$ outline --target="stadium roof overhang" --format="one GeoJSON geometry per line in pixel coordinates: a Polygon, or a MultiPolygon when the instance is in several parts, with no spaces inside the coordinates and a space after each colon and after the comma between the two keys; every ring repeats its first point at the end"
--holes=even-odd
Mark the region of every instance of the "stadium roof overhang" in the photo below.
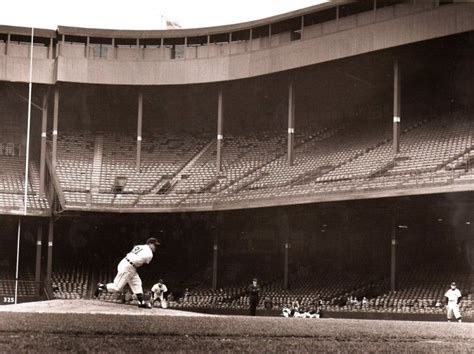
{"type": "Polygon", "coordinates": [[[287,197],[277,197],[262,199],[250,199],[233,202],[217,202],[193,206],[161,207],[149,207],[145,208],[135,207],[80,206],[63,207],[61,213],[75,212],[80,211],[84,212],[115,213],[139,213],[143,214],[150,213],[200,212],[204,212],[262,208],[298,205],[363,200],[387,198],[396,198],[414,196],[442,194],[465,192],[469,193],[474,192],[474,184],[466,185],[428,186],[408,189],[404,188],[388,190],[387,189],[370,191],[356,191],[345,193],[319,194],[312,194],[287,197]]]}
{"type": "Polygon", "coordinates": [[[58,26],[58,34],[62,35],[95,37],[116,38],[169,38],[192,37],[210,35],[214,34],[235,32],[258,27],[290,19],[308,14],[317,12],[354,2],[354,0],[335,0],[329,2],[316,5],[278,15],[257,20],[234,24],[220,26],[186,29],[149,30],[127,30],[99,29],[63,26],[58,26]]]}
{"type": "MultiPolygon", "coordinates": [[[[13,35],[26,36],[31,36],[31,28],[29,27],[22,27],[14,26],[0,25],[0,33],[5,33],[13,35]]],[[[43,29],[39,28],[35,28],[35,37],[50,38],[56,38],[57,34],[55,30],[43,29]]]]}

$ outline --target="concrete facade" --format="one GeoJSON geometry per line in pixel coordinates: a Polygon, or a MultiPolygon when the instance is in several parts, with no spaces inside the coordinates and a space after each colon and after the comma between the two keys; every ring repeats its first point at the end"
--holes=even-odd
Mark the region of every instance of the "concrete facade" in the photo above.
{"type": "MultiPolygon", "coordinates": [[[[474,3],[456,3],[435,8],[431,3],[424,2],[419,4],[402,4],[390,6],[319,24],[305,27],[301,40],[290,41],[290,32],[284,32],[273,36],[244,41],[195,46],[158,47],[146,46],[131,47],[67,42],[60,37],[52,49],[47,46],[34,46],[33,83],[53,84],[57,81],[92,84],[131,85],[162,85],[207,83],[240,79],[274,73],[398,46],[474,30],[474,3]],[[177,59],[171,59],[177,49],[182,50],[177,59]]],[[[28,82],[29,60],[29,43],[10,43],[0,42],[0,81],[28,82]]]]}

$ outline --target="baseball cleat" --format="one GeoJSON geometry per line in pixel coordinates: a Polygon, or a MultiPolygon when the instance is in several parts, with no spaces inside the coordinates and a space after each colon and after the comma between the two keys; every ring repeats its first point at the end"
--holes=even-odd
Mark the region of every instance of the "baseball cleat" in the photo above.
{"type": "Polygon", "coordinates": [[[105,286],[105,285],[101,283],[98,283],[96,288],[94,296],[97,297],[102,294],[102,293],[105,289],[104,290],[105,286]]]}
{"type": "Polygon", "coordinates": [[[147,303],[142,303],[137,306],[140,308],[152,309],[152,305],[150,303],[146,302],[147,303]]]}

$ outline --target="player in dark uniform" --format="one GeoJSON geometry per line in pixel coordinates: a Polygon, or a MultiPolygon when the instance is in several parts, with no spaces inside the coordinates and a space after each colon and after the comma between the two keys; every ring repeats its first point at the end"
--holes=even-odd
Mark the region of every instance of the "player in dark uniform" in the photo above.
{"type": "Polygon", "coordinates": [[[257,282],[257,278],[254,278],[252,282],[253,283],[249,285],[247,289],[247,293],[249,294],[250,315],[255,317],[256,313],[256,308],[259,302],[260,294],[260,287],[257,282]]]}

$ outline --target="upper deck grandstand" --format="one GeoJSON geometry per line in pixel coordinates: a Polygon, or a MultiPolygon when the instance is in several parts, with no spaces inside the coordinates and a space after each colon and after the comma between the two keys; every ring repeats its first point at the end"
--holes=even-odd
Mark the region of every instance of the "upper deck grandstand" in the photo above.
{"type": "MultiPolygon", "coordinates": [[[[141,211],[209,210],[354,198],[354,191],[361,198],[439,191],[472,190],[472,106],[465,77],[468,72],[473,23],[470,4],[453,2],[373,1],[339,1],[315,6],[262,20],[234,25],[189,30],[143,31],[107,30],[61,27],[56,31],[36,30],[34,40],[33,83],[42,83],[34,91],[33,149],[39,150],[39,135],[49,142],[33,158],[30,178],[31,192],[41,194],[40,199],[31,198],[32,208],[47,208],[45,180],[51,180],[59,209],[141,211]],[[397,99],[401,117],[397,138],[392,123],[395,80],[400,83],[401,93],[397,99]],[[400,145],[398,153],[393,153],[393,145],[400,145]]],[[[1,55],[2,122],[20,132],[8,135],[17,141],[17,151],[24,150],[25,132],[9,112],[26,105],[23,87],[10,81],[26,81],[25,65],[29,57],[28,28],[0,27],[1,55]]],[[[4,176],[2,204],[14,211],[22,205],[12,194],[21,194],[21,189],[12,185],[13,176],[4,176]]],[[[2,151],[6,152],[10,142],[4,139],[2,151]]],[[[21,153],[13,164],[21,166],[21,153]]]]}

